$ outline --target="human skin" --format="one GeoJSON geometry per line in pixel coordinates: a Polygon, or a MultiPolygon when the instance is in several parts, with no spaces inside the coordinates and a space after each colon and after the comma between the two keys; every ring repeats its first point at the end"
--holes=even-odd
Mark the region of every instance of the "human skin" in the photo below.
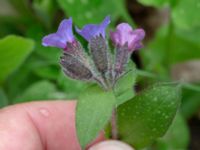
{"type": "MultiPolygon", "coordinates": [[[[75,113],[76,101],[43,101],[41,102],[34,102],[14,105],[0,109],[0,150],[81,150],[80,146],[77,139],[75,127],[75,113]]],[[[98,137],[91,145],[104,140],[103,132],[101,132],[98,137]]]]}

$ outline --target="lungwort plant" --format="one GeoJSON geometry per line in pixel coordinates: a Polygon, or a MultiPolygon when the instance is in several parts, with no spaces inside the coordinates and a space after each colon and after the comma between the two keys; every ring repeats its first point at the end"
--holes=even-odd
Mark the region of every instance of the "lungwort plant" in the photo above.
{"type": "Polygon", "coordinates": [[[62,49],[62,54],[60,62],[63,72],[69,77],[76,80],[80,80],[93,83],[84,92],[80,93],[76,110],[76,125],[78,138],[81,146],[84,149],[90,141],[98,136],[98,133],[106,129],[111,138],[125,141],[137,148],[142,148],[152,143],[158,138],[164,135],[172,122],[177,110],[179,103],[179,87],[173,84],[157,84],[149,88],[138,94],[134,94],[134,87],[137,71],[134,64],[129,59],[133,52],[143,47],[142,41],[145,37],[145,33],[143,29],[137,29],[133,30],[131,26],[127,23],[122,23],[117,26],[115,31],[110,32],[111,45],[109,48],[109,42],[106,35],[106,29],[110,22],[110,17],[108,16],[99,24],[90,24],[86,25],[81,29],[75,26],[75,31],[85,39],[88,43],[88,50],[85,51],[82,45],[73,34],[72,18],[63,20],[60,24],[56,33],[49,34],[43,38],[42,44],[45,46],[50,46],[57,47],[62,49]],[[114,50],[110,48],[114,46],[114,50]]]}

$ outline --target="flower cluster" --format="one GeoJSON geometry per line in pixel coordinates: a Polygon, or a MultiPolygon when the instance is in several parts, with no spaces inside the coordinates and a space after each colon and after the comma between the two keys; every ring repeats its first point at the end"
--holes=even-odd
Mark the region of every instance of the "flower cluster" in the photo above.
{"type": "Polygon", "coordinates": [[[81,44],[75,37],[73,33],[72,24],[72,18],[64,19],[60,24],[56,33],[49,34],[43,38],[42,42],[43,46],[50,46],[57,47],[63,49],[63,55],[60,62],[62,66],[64,73],[68,76],[74,79],[80,80],[95,81],[106,89],[112,88],[119,77],[123,75],[126,71],[126,65],[132,52],[143,47],[141,41],[144,39],[145,33],[143,29],[137,29],[133,30],[131,26],[126,23],[122,23],[117,26],[115,31],[110,32],[110,37],[113,44],[116,49],[113,55],[109,50],[108,45],[106,38],[106,29],[110,22],[110,17],[108,16],[99,24],[90,24],[86,25],[81,29],[75,28],[76,32],[89,42],[89,54],[85,52],[81,44]]]}

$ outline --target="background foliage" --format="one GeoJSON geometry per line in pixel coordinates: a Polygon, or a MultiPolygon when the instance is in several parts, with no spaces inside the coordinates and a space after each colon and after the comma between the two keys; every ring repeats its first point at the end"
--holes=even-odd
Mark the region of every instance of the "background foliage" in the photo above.
{"type": "MultiPolygon", "coordinates": [[[[119,22],[125,21],[135,26],[143,27],[147,33],[145,44],[145,48],[135,54],[133,57],[138,67],[138,77],[136,80],[137,86],[136,91],[145,88],[151,83],[162,81],[178,81],[182,83],[182,103],[178,114],[172,125],[165,136],[152,144],[152,149],[165,150],[186,150],[190,145],[190,149],[200,149],[198,142],[200,137],[200,133],[193,134],[193,122],[199,123],[200,93],[200,76],[199,78],[200,71],[199,67],[200,63],[200,0],[137,0],[139,1],[131,0],[65,0],[1,0],[0,3],[0,97],[0,108],[7,105],[22,102],[36,100],[70,99],[75,98],[84,90],[89,86],[80,82],[71,80],[65,77],[60,68],[59,64],[60,50],[55,48],[46,48],[41,46],[41,38],[48,33],[56,31],[57,26],[63,18],[72,16],[75,24],[80,27],[88,23],[99,23],[106,15],[111,14],[112,22],[110,28],[112,28],[119,22]]],[[[196,130],[200,131],[199,126],[196,130]]]]}

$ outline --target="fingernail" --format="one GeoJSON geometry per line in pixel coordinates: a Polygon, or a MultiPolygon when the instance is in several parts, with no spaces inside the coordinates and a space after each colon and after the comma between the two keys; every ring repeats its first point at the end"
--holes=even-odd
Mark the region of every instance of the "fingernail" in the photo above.
{"type": "Polygon", "coordinates": [[[132,147],[125,143],[120,141],[114,140],[107,140],[109,141],[104,141],[92,146],[93,147],[91,147],[87,150],[134,150],[132,147]]]}

